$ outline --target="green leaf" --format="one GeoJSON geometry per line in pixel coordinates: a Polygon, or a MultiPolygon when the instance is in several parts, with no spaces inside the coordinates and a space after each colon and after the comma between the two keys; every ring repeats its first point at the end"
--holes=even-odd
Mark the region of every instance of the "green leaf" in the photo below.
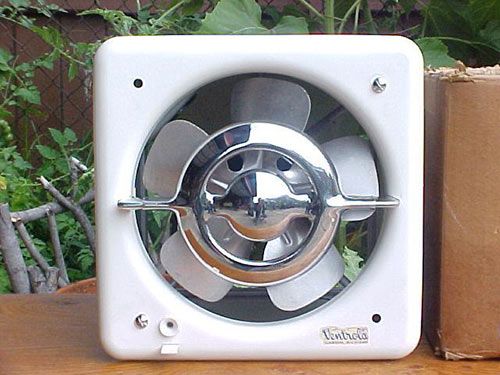
{"type": "Polygon", "coordinates": [[[33,86],[26,88],[25,87],[16,89],[14,94],[18,97],[19,97],[29,103],[39,105],[40,103],[40,94],[37,88],[33,86]]]}
{"type": "Polygon", "coordinates": [[[269,31],[261,25],[261,7],[253,0],[220,0],[217,4],[212,12],[206,14],[198,31],[199,34],[265,34],[269,31]]]}
{"type": "Polygon", "coordinates": [[[30,5],[30,1],[28,0],[9,0],[9,3],[13,6],[17,8],[22,7],[29,7],[30,5]]]}
{"type": "Polygon", "coordinates": [[[37,145],[34,147],[36,147],[42,157],[46,158],[44,159],[54,160],[60,156],[60,153],[56,150],[47,146],[41,145],[37,145]]]}
{"type": "Polygon", "coordinates": [[[496,0],[430,0],[427,6],[422,9],[425,16],[425,36],[446,37],[441,40],[448,46],[450,56],[467,64],[477,66],[493,64],[499,62],[499,52],[491,43],[491,39],[483,30],[488,27],[494,27],[489,24],[500,19],[500,1],[496,0]]]}
{"type": "Polygon", "coordinates": [[[1,175],[0,176],[0,190],[7,190],[8,185],[8,181],[6,177],[1,175]]]}
{"type": "Polygon", "coordinates": [[[94,263],[94,257],[92,253],[89,248],[84,248],[78,253],[77,258],[81,268],[83,272],[87,271],[91,268],[94,263]]]}
{"type": "Polygon", "coordinates": [[[77,137],[75,133],[72,129],[69,128],[65,128],[63,133],[64,133],[65,138],[70,142],[73,143],[77,141],[77,137]]]}
{"type": "Polygon", "coordinates": [[[307,23],[305,19],[291,16],[284,16],[275,27],[270,30],[272,34],[308,34],[308,27],[307,23]]]}
{"type": "Polygon", "coordinates": [[[27,170],[32,168],[32,165],[28,162],[24,160],[21,156],[21,155],[16,152],[13,156],[13,165],[18,171],[22,171],[27,170]]]}
{"type": "Polygon", "coordinates": [[[10,117],[11,115],[12,117],[12,112],[11,112],[4,108],[0,107],[0,119],[5,119],[10,117]]]}
{"type": "Polygon", "coordinates": [[[68,172],[69,170],[69,168],[67,160],[63,157],[61,156],[52,162],[54,167],[55,167],[55,170],[61,174],[64,174],[68,172]]]}
{"type": "Polygon", "coordinates": [[[8,64],[8,63],[12,58],[13,56],[6,50],[2,48],[0,48],[0,64],[8,64]]]}
{"type": "MultiPolygon", "coordinates": [[[[493,20],[488,23],[484,29],[479,32],[479,34],[485,43],[489,45],[498,52],[500,52],[500,20],[493,20]]],[[[500,60],[500,56],[497,56],[499,61],[500,60]]]]}
{"type": "Polygon", "coordinates": [[[53,62],[53,60],[49,58],[42,58],[37,61],[37,65],[43,68],[47,69],[52,70],[54,65],[53,62]]]}
{"type": "Polygon", "coordinates": [[[63,147],[67,145],[68,143],[68,141],[65,136],[60,130],[52,128],[50,128],[48,129],[50,133],[52,138],[59,146],[63,147]]]}
{"type": "Polygon", "coordinates": [[[342,252],[342,257],[344,261],[345,267],[345,275],[350,281],[354,281],[358,275],[361,270],[361,263],[363,260],[356,251],[352,250],[345,246],[342,252]]]}
{"type": "Polygon", "coordinates": [[[9,293],[12,291],[10,287],[10,283],[8,275],[4,267],[4,265],[2,261],[0,264],[0,294],[4,294],[9,293]]]}
{"type": "Polygon", "coordinates": [[[421,50],[424,58],[424,62],[426,67],[449,67],[455,65],[455,60],[448,55],[448,49],[446,45],[438,38],[420,38],[415,41],[421,50]]]}
{"type": "Polygon", "coordinates": [[[182,8],[182,14],[186,16],[192,15],[200,11],[205,1],[201,0],[189,0],[182,8]]]}
{"type": "Polygon", "coordinates": [[[217,4],[212,12],[207,14],[201,23],[201,26],[197,33],[202,34],[277,34],[308,33],[306,19],[290,16],[284,16],[276,26],[270,30],[262,25],[261,21],[262,13],[260,6],[255,0],[220,0],[217,4]]]}
{"type": "Polygon", "coordinates": [[[76,76],[78,73],[78,66],[76,62],[75,61],[71,61],[68,68],[68,77],[69,81],[73,80],[76,76]]]}
{"type": "Polygon", "coordinates": [[[34,26],[30,28],[34,32],[48,44],[58,49],[63,50],[64,48],[64,41],[60,32],[56,28],[48,26],[44,26],[40,27],[34,26]]]}
{"type": "Polygon", "coordinates": [[[117,34],[122,35],[131,35],[131,28],[138,26],[138,21],[132,17],[128,16],[123,12],[118,10],[98,9],[92,9],[77,14],[80,16],[91,15],[97,15],[102,17],[106,21],[110,23],[117,34]]]}
{"type": "Polygon", "coordinates": [[[484,28],[487,23],[493,20],[500,21],[500,1],[496,0],[469,0],[469,2],[466,13],[463,15],[468,19],[472,29],[476,34],[480,30],[484,28]]]}

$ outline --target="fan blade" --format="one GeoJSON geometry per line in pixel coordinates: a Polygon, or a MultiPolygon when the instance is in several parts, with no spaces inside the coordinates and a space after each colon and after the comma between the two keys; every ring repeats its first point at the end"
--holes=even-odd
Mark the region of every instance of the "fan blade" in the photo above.
{"type": "Polygon", "coordinates": [[[300,85],[280,79],[259,77],[246,79],[239,82],[233,88],[231,100],[231,117],[234,122],[254,122],[259,121],[287,125],[295,128],[301,131],[305,128],[309,117],[311,106],[311,102],[308,94],[300,85]]]}
{"type": "Polygon", "coordinates": [[[188,291],[194,295],[208,302],[216,302],[223,298],[229,291],[232,288],[233,284],[225,280],[208,270],[195,256],[189,248],[180,232],[176,232],[166,240],[162,247],[160,257],[162,265],[172,278],[188,291]]]}
{"type": "Polygon", "coordinates": [[[342,258],[333,245],[318,263],[303,274],[289,281],[273,286],[267,287],[268,294],[274,305],[280,309],[286,311],[294,311],[306,306],[321,297],[334,287],[342,277],[344,273],[344,264],[342,258]]]}
{"type": "Polygon", "coordinates": [[[170,198],[174,197],[177,188],[177,184],[181,176],[182,170],[191,155],[200,144],[208,138],[207,134],[195,125],[188,121],[182,120],[174,120],[165,125],[157,135],[147,157],[144,167],[143,180],[146,189],[159,195],[165,198],[170,198]]]}
{"type": "MultiPolygon", "coordinates": [[[[379,186],[376,166],[368,141],[356,136],[347,136],[331,140],[323,144],[322,149],[329,158],[334,166],[338,176],[338,181],[341,192],[347,197],[356,198],[379,198],[379,186]]],[[[342,220],[349,221],[357,221],[366,219],[373,214],[374,209],[367,209],[365,210],[347,210],[342,215],[342,220]]]]}

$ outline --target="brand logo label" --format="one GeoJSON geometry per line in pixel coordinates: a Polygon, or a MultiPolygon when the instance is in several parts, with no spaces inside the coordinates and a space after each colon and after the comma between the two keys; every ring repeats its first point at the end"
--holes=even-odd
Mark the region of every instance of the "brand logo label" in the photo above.
{"type": "Polygon", "coordinates": [[[348,327],[344,328],[340,327],[331,326],[327,327],[321,328],[320,333],[321,338],[324,344],[368,344],[369,340],[369,332],[368,327],[348,327]]]}

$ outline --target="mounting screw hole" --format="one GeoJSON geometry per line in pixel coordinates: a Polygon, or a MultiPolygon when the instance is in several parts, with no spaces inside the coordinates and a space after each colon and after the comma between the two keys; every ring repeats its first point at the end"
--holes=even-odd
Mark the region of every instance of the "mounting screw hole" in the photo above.
{"type": "Polygon", "coordinates": [[[136,79],[133,81],[133,85],[137,88],[141,88],[143,85],[143,81],[140,79],[136,79]]]}
{"type": "Polygon", "coordinates": [[[375,315],[372,315],[372,320],[374,323],[378,323],[382,320],[381,315],[377,314],[373,314],[375,315]]]}
{"type": "Polygon", "coordinates": [[[240,171],[243,167],[244,162],[243,158],[239,155],[236,155],[228,160],[227,163],[228,167],[231,171],[236,172],[240,171]]]}
{"type": "Polygon", "coordinates": [[[290,170],[292,166],[292,162],[283,157],[281,157],[277,159],[276,165],[279,170],[283,172],[290,170]]]}

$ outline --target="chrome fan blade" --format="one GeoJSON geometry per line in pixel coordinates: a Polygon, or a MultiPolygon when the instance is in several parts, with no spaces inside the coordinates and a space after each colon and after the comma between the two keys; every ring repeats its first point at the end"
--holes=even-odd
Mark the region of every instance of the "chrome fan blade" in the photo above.
{"type": "Polygon", "coordinates": [[[273,286],[267,287],[268,294],[274,305],[280,309],[286,311],[294,311],[306,306],[323,296],[337,284],[344,274],[344,264],[342,258],[333,245],[318,263],[303,274],[289,281],[273,286]]]}
{"type": "Polygon", "coordinates": [[[287,125],[295,128],[301,131],[305,128],[308,120],[311,107],[311,102],[308,94],[300,85],[284,80],[272,78],[250,78],[238,82],[233,89],[231,100],[231,116],[233,122],[255,122],[259,121],[287,125]]]}
{"type": "Polygon", "coordinates": [[[163,127],[156,137],[148,155],[144,167],[143,182],[147,190],[155,193],[165,198],[170,198],[174,196],[176,192],[178,182],[183,168],[191,155],[195,150],[208,136],[204,131],[188,121],[182,120],[174,120],[163,127]]]}
{"type": "MultiPolygon", "coordinates": [[[[379,188],[377,171],[374,159],[367,141],[357,136],[347,136],[338,138],[325,143],[321,146],[326,155],[328,156],[335,168],[338,176],[338,181],[341,192],[347,197],[356,198],[379,198],[379,188]]],[[[357,221],[366,219],[373,214],[374,209],[368,209],[364,210],[351,210],[345,211],[342,215],[342,220],[349,221],[357,221]]]]}
{"type": "Polygon", "coordinates": [[[192,294],[208,302],[216,302],[223,298],[228,292],[232,288],[233,284],[221,278],[206,268],[195,256],[189,248],[180,232],[176,232],[166,240],[162,247],[160,255],[161,263],[170,276],[183,287],[192,294]]]}

